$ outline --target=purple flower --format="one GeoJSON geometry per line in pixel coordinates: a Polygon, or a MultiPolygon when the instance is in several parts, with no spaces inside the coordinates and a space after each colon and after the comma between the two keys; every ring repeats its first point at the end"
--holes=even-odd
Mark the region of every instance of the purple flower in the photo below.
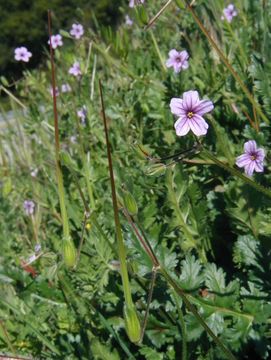
{"type": "Polygon", "coordinates": [[[223,16],[221,17],[221,21],[222,20],[226,19],[229,23],[232,21],[233,17],[237,16],[238,13],[237,12],[233,4],[229,4],[223,11],[223,16]]]}
{"type": "Polygon", "coordinates": [[[129,17],[130,16],[126,14],[125,17],[125,24],[128,26],[132,26],[133,24],[133,20],[129,17]]]}
{"type": "MultiPolygon", "coordinates": [[[[59,34],[55,35],[52,35],[51,38],[52,48],[55,49],[58,47],[62,46],[63,45],[62,36],[59,34]]],[[[48,43],[50,46],[50,40],[49,38],[48,43]]]]}
{"type": "Polygon", "coordinates": [[[77,111],[77,116],[81,119],[81,123],[84,125],[85,125],[85,121],[87,116],[87,110],[85,105],[77,111]]]}
{"type": "Polygon", "coordinates": [[[178,73],[182,70],[184,70],[188,68],[189,67],[188,58],[189,60],[189,55],[187,51],[185,50],[179,52],[175,49],[171,49],[169,53],[169,57],[167,61],[166,60],[166,65],[169,69],[169,67],[173,67],[175,72],[178,73]]]}
{"type": "Polygon", "coordinates": [[[265,157],[265,153],[263,149],[259,148],[257,148],[257,144],[254,140],[250,140],[244,144],[244,154],[241,155],[237,157],[236,161],[236,165],[241,168],[244,167],[245,172],[248,176],[252,176],[252,175],[254,171],[259,172],[263,172],[264,170],[263,165],[263,161],[265,157]]]}
{"type": "Polygon", "coordinates": [[[79,62],[75,62],[69,70],[69,74],[73,75],[77,77],[81,75],[82,75],[81,69],[80,68],[80,64],[79,62]]]}
{"type": "Polygon", "coordinates": [[[25,200],[23,204],[24,209],[26,214],[27,215],[29,216],[33,214],[35,209],[35,203],[31,200],[25,200]]]}
{"type": "Polygon", "coordinates": [[[84,33],[84,29],[82,25],[80,24],[72,24],[72,29],[70,30],[70,34],[76,38],[76,39],[80,39],[83,35],[84,33]]]}
{"type": "Polygon", "coordinates": [[[214,106],[212,102],[208,100],[200,100],[198,92],[193,90],[183,93],[183,99],[179,98],[172,98],[170,104],[171,112],[180,118],[174,124],[176,131],[177,136],[183,136],[187,134],[190,130],[197,136],[204,135],[207,133],[208,125],[201,115],[203,115],[213,110],[214,106]]]}
{"type": "Polygon", "coordinates": [[[36,244],[34,248],[35,253],[39,253],[41,250],[41,244],[36,244]]]}
{"type": "Polygon", "coordinates": [[[69,84],[67,82],[66,84],[62,84],[61,87],[61,92],[64,93],[70,92],[72,90],[69,84]]]}
{"type": "Polygon", "coordinates": [[[130,0],[129,3],[129,7],[132,8],[136,5],[143,4],[144,2],[144,0],[130,0]]]}
{"type": "Polygon", "coordinates": [[[19,61],[28,62],[30,58],[31,56],[32,58],[32,53],[28,51],[26,47],[17,47],[14,52],[15,56],[15,60],[19,61]]]}

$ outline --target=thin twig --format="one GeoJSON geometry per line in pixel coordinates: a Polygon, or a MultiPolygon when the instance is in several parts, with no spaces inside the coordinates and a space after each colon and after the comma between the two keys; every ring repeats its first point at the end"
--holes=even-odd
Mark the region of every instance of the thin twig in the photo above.
{"type": "Polygon", "coordinates": [[[148,296],[146,309],[143,321],[141,327],[141,332],[140,339],[139,343],[141,343],[143,339],[147,323],[147,321],[149,313],[150,305],[152,300],[154,287],[156,279],[158,267],[153,267],[152,272],[152,276],[149,288],[149,291],[148,296]]]}
{"type": "Polygon", "coordinates": [[[167,2],[158,12],[149,22],[146,26],[145,29],[146,30],[148,30],[155,22],[161,15],[172,2],[174,0],[168,0],[167,2]]]}

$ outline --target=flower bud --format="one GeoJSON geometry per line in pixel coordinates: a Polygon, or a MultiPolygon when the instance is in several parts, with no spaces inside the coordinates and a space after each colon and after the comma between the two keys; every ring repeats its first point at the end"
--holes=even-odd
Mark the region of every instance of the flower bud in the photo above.
{"type": "Polygon", "coordinates": [[[162,163],[157,163],[153,164],[147,168],[146,173],[148,175],[163,175],[165,173],[166,169],[166,165],[162,163]]]}
{"type": "Polygon", "coordinates": [[[133,306],[135,305],[129,306],[124,305],[124,314],[125,328],[128,336],[131,342],[136,343],[140,342],[141,333],[141,329],[140,324],[135,307],[133,306]]]}
{"type": "Polygon", "coordinates": [[[137,214],[138,213],[138,209],[136,201],[133,196],[129,191],[125,191],[124,194],[123,199],[125,208],[126,208],[129,214],[133,216],[137,214]]]}
{"type": "Polygon", "coordinates": [[[63,244],[63,256],[65,265],[70,268],[74,267],[76,264],[77,257],[77,253],[74,245],[72,240],[70,238],[68,239],[64,239],[63,244]]]}

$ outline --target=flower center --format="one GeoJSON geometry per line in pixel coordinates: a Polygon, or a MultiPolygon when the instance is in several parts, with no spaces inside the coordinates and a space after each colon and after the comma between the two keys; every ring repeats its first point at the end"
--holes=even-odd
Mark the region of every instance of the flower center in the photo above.
{"type": "Polygon", "coordinates": [[[256,155],[251,155],[250,158],[252,161],[256,160],[256,155]]]}
{"type": "Polygon", "coordinates": [[[190,120],[194,115],[194,113],[190,111],[191,112],[188,112],[187,116],[190,120]]]}

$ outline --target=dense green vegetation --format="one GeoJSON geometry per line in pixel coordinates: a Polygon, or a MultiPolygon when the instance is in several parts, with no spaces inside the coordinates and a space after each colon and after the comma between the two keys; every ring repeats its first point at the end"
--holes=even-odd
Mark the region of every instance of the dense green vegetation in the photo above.
{"type": "MultiPolygon", "coordinates": [[[[269,359],[271,351],[270,334],[271,305],[270,259],[271,168],[269,155],[271,102],[270,97],[271,62],[270,51],[271,1],[235,0],[234,4],[238,12],[230,23],[220,18],[226,5],[223,0],[196,1],[192,7],[184,6],[184,0],[173,1],[147,30],[145,26],[166,2],[146,0],[144,4],[130,9],[127,4],[118,10],[123,15],[117,28],[103,26],[98,20],[92,28],[85,26],[85,35],[79,40],[72,39],[67,32],[73,22],[81,20],[71,8],[64,14],[53,14],[53,29],[63,24],[64,45],[54,52],[58,90],[57,105],[60,151],[55,146],[55,130],[53,100],[51,93],[51,67],[48,51],[45,18],[32,18],[44,31],[44,41],[32,54],[46,58],[44,69],[25,70],[23,78],[16,85],[16,94],[9,97],[15,119],[1,127],[0,144],[0,218],[0,352],[7,354],[30,356],[39,359],[143,359],[152,360],[197,359],[269,359]],[[200,98],[212,101],[214,109],[203,115],[209,126],[206,135],[197,137],[190,131],[186,136],[177,136],[173,125],[177,119],[170,111],[171,98],[183,98],[184,92],[197,90],[200,98]],[[264,172],[255,172],[251,178],[236,164],[236,158],[244,153],[244,143],[254,140],[265,151],[264,172]],[[111,192],[112,180],[109,171],[99,81],[102,85],[105,112],[113,163],[117,202],[114,210],[111,192]],[[165,65],[170,49],[189,52],[189,67],[177,73],[165,65]],[[81,76],[72,76],[68,71],[77,60],[80,64],[81,76]],[[144,331],[142,341],[138,341],[138,318],[144,331]],[[124,14],[128,14],[134,22],[131,26],[125,23],[124,14]],[[70,84],[71,92],[60,92],[63,84],[70,84]],[[127,269],[129,276],[129,285],[124,275],[127,269]],[[118,226],[117,213],[120,219],[121,231],[118,226]],[[126,252],[126,262],[120,263],[126,252]],[[61,181],[61,173],[63,177],[64,195],[61,181]]],[[[85,6],[82,18],[89,16],[90,7],[85,6]]],[[[255,161],[256,153],[247,161],[255,161]]]]}

